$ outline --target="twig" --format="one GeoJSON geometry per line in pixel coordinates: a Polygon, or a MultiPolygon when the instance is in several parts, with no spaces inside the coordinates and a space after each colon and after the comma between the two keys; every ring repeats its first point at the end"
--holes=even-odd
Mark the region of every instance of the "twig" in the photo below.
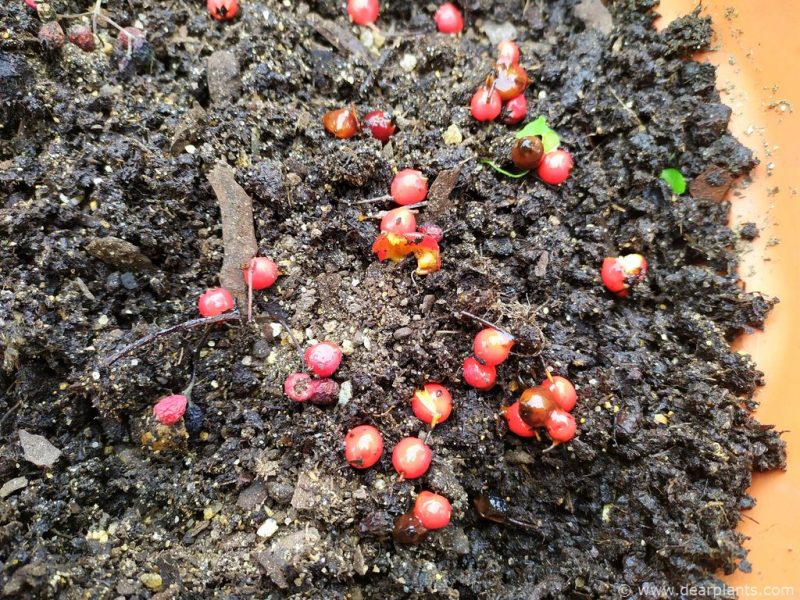
{"type": "Polygon", "coordinates": [[[475,315],[466,311],[461,310],[461,315],[465,316],[474,320],[487,326],[495,329],[507,335],[512,338],[517,338],[512,333],[505,329],[489,321],[475,315]]]}
{"type": "Polygon", "coordinates": [[[634,117],[640,127],[644,125],[637,113],[633,109],[626,105],[619,95],[615,91],[611,86],[607,86],[607,88],[614,97],[622,107],[622,108],[628,112],[634,117]]]}

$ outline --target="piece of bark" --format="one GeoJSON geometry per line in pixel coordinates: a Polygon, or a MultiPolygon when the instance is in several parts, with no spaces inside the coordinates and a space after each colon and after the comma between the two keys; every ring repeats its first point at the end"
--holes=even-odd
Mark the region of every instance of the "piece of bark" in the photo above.
{"type": "Polygon", "coordinates": [[[214,191],[220,207],[223,236],[224,257],[219,277],[221,286],[230,291],[236,298],[241,306],[247,306],[247,289],[242,270],[257,253],[257,243],[255,235],[252,200],[242,187],[235,181],[235,171],[222,159],[212,170],[207,177],[214,191]]]}
{"type": "Polygon", "coordinates": [[[148,257],[141,253],[139,247],[125,240],[112,236],[107,236],[100,238],[94,238],[86,245],[86,250],[90,255],[119,270],[129,270],[135,272],[151,269],[153,265],[148,257]]]}
{"type": "Polygon", "coordinates": [[[213,104],[227,103],[231,104],[236,102],[241,92],[241,83],[239,63],[234,54],[226,50],[218,50],[210,55],[207,62],[207,80],[210,98],[213,104]]]}
{"type": "Polygon", "coordinates": [[[43,436],[36,434],[31,434],[21,428],[18,432],[19,438],[25,460],[30,462],[37,466],[49,468],[52,467],[61,455],[61,451],[57,448],[43,436]]]}
{"type": "Polygon", "coordinates": [[[711,165],[701,172],[697,177],[693,179],[689,186],[689,190],[693,198],[719,202],[725,199],[730,189],[733,182],[733,178],[729,172],[719,166],[711,165]]]}
{"type": "Polygon", "coordinates": [[[452,213],[453,204],[450,200],[450,195],[457,183],[461,172],[461,165],[452,169],[441,171],[436,178],[430,188],[428,195],[428,206],[426,210],[426,216],[433,222],[439,224],[444,220],[448,213],[452,213]]]}
{"type": "Polygon", "coordinates": [[[194,105],[183,117],[175,129],[170,146],[170,154],[176,156],[180,154],[185,150],[186,146],[193,143],[198,139],[201,130],[206,118],[206,112],[200,105],[194,105]]]}
{"type": "Polygon", "coordinates": [[[307,21],[320,36],[344,54],[349,54],[367,59],[369,57],[369,53],[362,43],[348,30],[342,27],[335,22],[324,18],[314,13],[309,13],[306,18],[307,21]]]}

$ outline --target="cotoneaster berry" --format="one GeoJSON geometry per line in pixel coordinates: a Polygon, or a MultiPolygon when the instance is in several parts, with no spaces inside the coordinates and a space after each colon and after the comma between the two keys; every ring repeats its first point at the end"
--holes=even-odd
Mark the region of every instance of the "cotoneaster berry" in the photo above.
{"type": "Polygon", "coordinates": [[[188,400],[185,395],[178,394],[164,397],[155,404],[153,408],[153,414],[160,423],[167,426],[173,426],[181,420],[186,410],[188,400]]]}
{"type": "Polygon", "coordinates": [[[429,531],[422,523],[418,517],[412,513],[406,513],[396,518],[393,530],[393,538],[396,542],[409,545],[416,545],[421,543],[427,538],[429,531]]]}
{"type": "Polygon", "coordinates": [[[419,171],[414,169],[405,169],[397,172],[391,184],[390,194],[396,203],[404,206],[421,202],[426,198],[428,190],[427,178],[419,171]]]}
{"type": "Polygon", "coordinates": [[[330,377],[338,368],[342,359],[342,351],[337,345],[330,342],[323,342],[312,345],[306,350],[304,356],[305,361],[310,370],[315,374],[321,377],[330,377]]]}
{"type": "Polygon", "coordinates": [[[441,5],[435,13],[434,18],[437,28],[441,32],[447,34],[456,34],[461,32],[464,27],[464,21],[461,11],[452,3],[448,2],[441,5]]]}
{"type": "Polygon", "coordinates": [[[482,330],[475,336],[473,346],[473,351],[476,357],[489,366],[496,366],[504,362],[508,357],[515,340],[512,336],[491,327],[482,330]]]}
{"type": "Polygon", "coordinates": [[[443,230],[438,226],[434,224],[430,223],[424,223],[420,225],[418,231],[424,235],[429,237],[438,243],[442,240],[443,236],[443,230]]]}
{"type": "Polygon", "coordinates": [[[344,442],[344,448],[345,458],[352,467],[359,469],[366,469],[376,464],[382,455],[384,446],[383,439],[377,428],[369,425],[361,425],[352,429],[346,434],[344,442]]]}
{"type": "Polygon", "coordinates": [[[496,64],[495,89],[503,101],[508,101],[522,94],[528,85],[529,81],[527,74],[522,67],[514,63],[511,64],[500,63],[496,64]]]}
{"type": "Polygon", "coordinates": [[[339,390],[338,384],[334,381],[328,378],[322,378],[310,381],[312,393],[309,399],[310,402],[317,405],[330,405],[338,400],[339,390]]]}
{"type": "Polygon", "coordinates": [[[413,509],[413,513],[420,521],[425,528],[429,530],[434,530],[442,528],[449,524],[451,516],[451,506],[449,501],[443,496],[427,491],[421,491],[417,497],[413,509]]]}
{"type": "Polygon", "coordinates": [[[245,281],[248,285],[252,285],[253,289],[258,290],[264,289],[273,285],[277,279],[278,275],[278,267],[272,260],[266,257],[254,257],[250,262],[248,267],[243,270],[245,281]]]}
{"type": "Polygon", "coordinates": [[[518,167],[525,170],[532,170],[538,167],[544,154],[541,138],[537,136],[525,136],[516,140],[512,148],[511,158],[514,164],[518,167]]]}
{"type": "Polygon", "coordinates": [[[386,116],[384,112],[380,110],[375,110],[367,114],[363,119],[364,123],[370,131],[373,137],[385,144],[387,143],[396,130],[396,126],[392,120],[386,116]]]}
{"type": "Polygon", "coordinates": [[[470,110],[473,117],[480,122],[492,121],[498,117],[502,110],[502,100],[500,94],[490,85],[482,85],[475,93],[472,97],[470,104],[470,110]]]}
{"type": "Polygon", "coordinates": [[[27,6],[33,10],[37,10],[37,4],[36,0],[24,0],[24,1],[27,6]]]}
{"type": "Polygon", "coordinates": [[[412,400],[412,410],[417,418],[425,423],[434,427],[448,419],[452,411],[452,398],[448,390],[440,384],[431,383],[427,383],[422,390],[416,390],[412,400]]]}
{"type": "Polygon", "coordinates": [[[134,27],[126,27],[119,31],[117,39],[118,43],[124,50],[128,51],[131,46],[134,50],[137,46],[137,40],[143,40],[144,34],[141,29],[134,27]]]}
{"type": "Polygon", "coordinates": [[[554,442],[564,442],[568,441],[574,437],[576,432],[577,427],[575,419],[570,413],[559,408],[557,408],[550,413],[545,424],[548,434],[554,442]]]}
{"type": "Polygon", "coordinates": [[[490,389],[496,384],[496,367],[483,364],[474,357],[467,357],[463,363],[463,369],[464,379],[467,384],[479,390],[485,391],[490,389]]]}
{"type": "Polygon", "coordinates": [[[509,65],[512,64],[518,64],[520,57],[520,51],[518,45],[512,40],[503,40],[498,45],[498,56],[497,63],[509,65]]]}
{"type": "Polygon", "coordinates": [[[558,185],[566,181],[573,167],[574,163],[571,154],[564,150],[559,149],[550,152],[544,155],[538,167],[537,173],[539,178],[544,182],[553,185],[558,185]]]}
{"type": "Polygon", "coordinates": [[[571,382],[566,378],[559,376],[552,376],[552,380],[548,379],[543,380],[541,386],[549,391],[559,408],[565,411],[571,411],[575,406],[577,399],[577,394],[575,389],[571,382]]]}
{"type": "Polygon", "coordinates": [[[618,257],[605,257],[601,271],[601,278],[606,288],[610,291],[621,297],[626,297],[629,293],[629,288],[634,284],[644,279],[647,273],[647,260],[640,254],[630,254],[618,257]]]}
{"type": "Polygon", "coordinates": [[[348,0],[347,8],[347,12],[351,20],[357,25],[361,26],[373,24],[377,20],[379,13],[379,5],[378,0],[348,0]]]}
{"type": "Polygon", "coordinates": [[[308,401],[314,393],[314,388],[312,385],[312,381],[309,375],[305,373],[296,372],[289,375],[285,381],[284,386],[284,393],[292,400],[298,402],[308,401]]]}
{"type": "Polygon", "coordinates": [[[95,40],[91,27],[84,25],[74,25],[68,29],[68,37],[70,42],[86,52],[92,52],[95,48],[95,40]]]}
{"type": "Polygon", "coordinates": [[[503,110],[502,122],[511,125],[516,124],[523,120],[527,113],[527,100],[523,93],[507,102],[503,110]]]}
{"type": "Polygon", "coordinates": [[[520,414],[520,405],[518,400],[510,406],[503,410],[510,431],[518,436],[528,438],[535,436],[535,430],[523,420],[520,414]]]}
{"type": "Polygon", "coordinates": [[[383,232],[388,232],[400,235],[408,233],[412,233],[416,231],[416,218],[410,209],[401,206],[401,207],[388,211],[381,221],[380,230],[383,232]]]}
{"type": "Polygon", "coordinates": [[[198,307],[200,314],[204,317],[211,317],[219,315],[230,310],[234,307],[234,300],[230,292],[223,288],[212,288],[203,293],[198,300],[198,307]]]}
{"type": "Polygon", "coordinates": [[[324,127],[328,132],[338,138],[346,139],[354,136],[359,133],[361,129],[355,110],[352,108],[343,108],[330,111],[324,114],[322,119],[324,127]]]}
{"type": "Polygon", "coordinates": [[[395,447],[392,454],[392,463],[396,471],[406,479],[412,479],[420,477],[427,472],[432,460],[432,450],[421,439],[414,437],[408,437],[399,441],[395,447]]]}
{"type": "Polygon", "coordinates": [[[236,15],[238,11],[238,0],[207,0],[207,9],[212,18],[221,21],[225,21],[233,19],[236,15]]]}
{"type": "Polygon", "coordinates": [[[524,390],[519,400],[520,414],[522,420],[532,427],[535,428],[544,426],[550,414],[553,410],[557,409],[557,405],[551,393],[543,387],[539,386],[535,386],[524,390]]]}
{"type": "Polygon", "coordinates": [[[57,21],[53,20],[42,24],[38,32],[38,38],[41,44],[48,50],[60,50],[65,45],[66,36],[61,26],[57,21]]]}

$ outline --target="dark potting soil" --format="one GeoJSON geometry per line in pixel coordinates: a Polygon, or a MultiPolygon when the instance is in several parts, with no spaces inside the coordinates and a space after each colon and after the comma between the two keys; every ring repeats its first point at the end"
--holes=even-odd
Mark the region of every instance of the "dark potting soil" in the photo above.
{"type": "MultiPolygon", "coordinates": [[[[0,274],[0,442],[0,586],[11,597],[244,598],[577,598],[656,597],[657,585],[716,585],[719,573],[748,567],[736,523],[754,500],[745,493],[753,472],[785,466],[784,447],[775,430],[752,419],[753,391],[763,380],[751,359],[728,346],[736,336],[761,326],[775,300],[744,289],[736,274],[738,235],[726,226],[729,205],[700,185],[677,198],[657,175],[667,166],[720,186],[754,167],[754,155],[726,131],[730,110],[719,102],[713,66],[690,61],[689,54],[711,44],[711,22],[691,15],[656,33],[652,0],[610,2],[611,32],[594,3],[466,1],[467,32],[459,37],[439,35],[432,28],[432,5],[386,1],[379,21],[385,44],[347,24],[343,2],[245,2],[235,22],[211,22],[202,2],[107,1],[103,7],[122,25],[137,24],[147,36],[128,58],[109,28],[95,51],[45,49],[36,38],[41,22],[21,1],[0,5],[0,274]],[[256,299],[256,312],[273,323],[219,326],[203,341],[200,328],[167,336],[103,369],[101,360],[148,333],[196,316],[196,297],[218,281],[223,249],[219,206],[206,176],[220,159],[226,159],[253,200],[257,244],[282,267],[279,282],[256,299]],[[468,100],[491,66],[494,47],[487,37],[503,22],[514,27],[530,75],[528,119],[545,114],[577,164],[566,184],[551,188],[532,178],[509,180],[478,162],[487,157],[508,168],[513,128],[471,120],[468,100]],[[370,252],[382,204],[354,206],[355,201],[386,193],[394,168],[419,167],[439,187],[419,216],[445,228],[440,273],[412,278],[412,262],[379,264],[370,252]],[[549,368],[579,385],[578,438],[543,454],[549,444],[511,436],[499,411],[549,368]],[[398,482],[389,460],[395,441],[424,431],[408,407],[413,390],[429,379],[445,383],[456,398],[453,416],[430,435],[434,464],[422,480],[398,482]],[[302,341],[327,338],[347,353],[337,377],[343,391],[337,407],[300,406],[283,397],[282,381],[301,364],[281,321],[302,341]],[[513,331],[521,340],[490,393],[464,386],[459,371],[479,325],[459,315],[465,309],[513,331]],[[418,546],[397,546],[389,535],[393,518],[407,511],[419,489],[433,489],[452,500],[453,523],[418,546]],[[359,111],[391,109],[401,128],[386,147],[368,136],[336,141],[322,130],[322,113],[353,102],[359,111]],[[607,294],[598,277],[603,256],[639,251],[650,261],[650,275],[626,301],[607,294]],[[388,448],[377,467],[359,472],[346,465],[340,448],[345,431],[364,422],[380,427],[388,448]],[[190,415],[166,434],[149,416],[155,399],[188,386],[194,362],[197,376],[190,415]],[[472,505],[480,494],[503,498],[525,527],[482,520],[472,505]],[[38,467],[43,449],[22,449],[20,430],[46,437],[62,453],[50,468],[38,467]]],[[[93,2],[53,1],[56,14],[81,13],[93,2]]]]}

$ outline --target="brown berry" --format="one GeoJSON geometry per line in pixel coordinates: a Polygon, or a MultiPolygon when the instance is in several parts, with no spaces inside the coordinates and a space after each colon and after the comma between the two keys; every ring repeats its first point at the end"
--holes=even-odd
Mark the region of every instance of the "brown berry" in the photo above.
{"type": "Polygon", "coordinates": [[[522,169],[529,170],[536,169],[541,161],[543,154],[543,145],[541,139],[537,136],[528,136],[517,139],[512,149],[511,156],[512,160],[516,166],[522,169]]]}
{"type": "Polygon", "coordinates": [[[323,117],[323,124],[326,130],[337,138],[350,138],[360,132],[360,125],[355,111],[353,107],[334,110],[327,112],[323,117]]]}
{"type": "Polygon", "coordinates": [[[550,392],[545,388],[541,386],[535,386],[525,390],[520,398],[520,415],[523,421],[532,427],[544,427],[551,412],[558,406],[550,392]]]}
{"type": "Polygon", "coordinates": [[[508,64],[500,63],[495,66],[496,75],[495,84],[495,89],[499,94],[503,101],[509,101],[523,93],[528,85],[529,81],[528,77],[524,69],[517,64],[508,64]]]}
{"type": "Polygon", "coordinates": [[[411,512],[399,516],[395,521],[395,525],[393,531],[393,537],[396,542],[409,545],[416,545],[421,543],[427,538],[428,530],[422,524],[419,518],[411,512]]]}

